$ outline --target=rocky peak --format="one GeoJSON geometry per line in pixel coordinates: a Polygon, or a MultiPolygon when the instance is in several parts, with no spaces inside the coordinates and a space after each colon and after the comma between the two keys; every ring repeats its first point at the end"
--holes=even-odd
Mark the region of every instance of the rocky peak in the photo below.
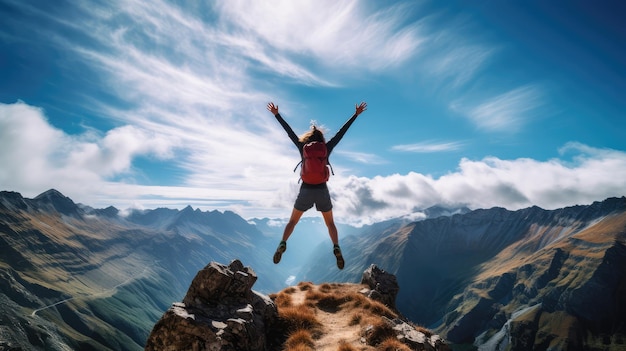
{"type": "Polygon", "coordinates": [[[267,297],[250,289],[258,278],[250,267],[246,267],[238,260],[234,260],[229,266],[213,262],[198,272],[182,302],[174,303],[155,325],[148,339],[145,350],[250,350],[259,351],[266,350],[267,340],[271,328],[277,317],[276,305],[267,297]]]}
{"type": "Polygon", "coordinates": [[[23,198],[21,194],[17,192],[7,191],[0,191],[0,204],[8,209],[15,211],[22,210],[28,210],[28,205],[27,200],[23,198]]]}
{"type": "Polygon", "coordinates": [[[33,198],[34,201],[39,207],[50,208],[62,214],[67,215],[79,215],[79,208],[70,198],[65,196],[61,193],[55,189],[51,189],[33,198]]]}
{"type": "Polygon", "coordinates": [[[397,310],[396,305],[396,298],[399,291],[399,287],[396,276],[381,269],[374,264],[371,264],[364,272],[362,276],[361,283],[367,285],[370,289],[366,295],[370,298],[380,301],[394,310],[397,310]]]}
{"type": "Polygon", "coordinates": [[[234,260],[227,266],[213,261],[198,272],[182,302],[174,303],[155,325],[148,339],[145,350],[213,350],[262,351],[281,350],[291,343],[294,349],[336,350],[341,344],[351,344],[363,350],[372,350],[384,343],[395,350],[414,350],[447,351],[448,347],[440,337],[423,328],[416,327],[399,315],[395,309],[395,298],[399,289],[395,276],[372,264],[364,273],[361,284],[323,284],[317,287],[311,283],[301,283],[297,287],[291,287],[269,297],[251,290],[258,277],[250,267],[246,267],[238,260],[234,260]],[[300,342],[309,343],[306,348],[297,348],[291,336],[299,333],[300,342]],[[316,341],[306,339],[307,328],[313,328],[316,341]],[[369,316],[354,310],[356,306],[369,312],[369,316]],[[356,317],[360,322],[354,323],[356,317]]]}

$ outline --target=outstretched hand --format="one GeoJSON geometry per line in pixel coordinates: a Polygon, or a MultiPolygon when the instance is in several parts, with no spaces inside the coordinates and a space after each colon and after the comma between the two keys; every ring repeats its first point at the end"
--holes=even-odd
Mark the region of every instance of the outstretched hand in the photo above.
{"type": "Polygon", "coordinates": [[[267,106],[267,110],[271,112],[271,113],[275,115],[279,113],[278,108],[279,107],[272,102],[269,102],[267,106]]]}
{"type": "Polygon", "coordinates": [[[355,105],[355,113],[357,116],[367,109],[367,104],[366,102],[362,102],[358,105],[355,105]]]}

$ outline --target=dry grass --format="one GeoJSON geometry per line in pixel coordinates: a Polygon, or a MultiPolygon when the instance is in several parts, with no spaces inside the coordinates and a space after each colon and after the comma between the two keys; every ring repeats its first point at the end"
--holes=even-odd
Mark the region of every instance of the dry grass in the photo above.
{"type": "Polygon", "coordinates": [[[310,331],[301,329],[290,334],[286,341],[284,345],[285,350],[294,350],[299,347],[301,348],[303,347],[313,349],[315,345],[314,342],[313,337],[310,331]]]}
{"type": "Polygon", "coordinates": [[[363,319],[364,318],[363,313],[358,312],[358,313],[353,314],[350,320],[349,325],[353,326],[354,325],[359,325],[363,319]]]}
{"type": "Polygon", "coordinates": [[[319,308],[326,311],[337,311],[345,307],[352,309],[360,309],[369,311],[373,314],[384,316],[391,319],[397,318],[399,316],[394,311],[382,303],[368,298],[359,293],[353,292],[341,292],[333,291],[331,284],[323,284],[319,289],[319,291],[313,290],[308,290],[306,294],[306,299],[310,306],[313,304],[319,308]],[[323,290],[324,285],[326,288],[323,290]]]}
{"type": "Polygon", "coordinates": [[[313,310],[309,308],[304,308],[301,306],[291,306],[287,307],[279,308],[279,317],[284,324],[287,331],[290,334],[300,330],[307,330],[317,334],[322,325],[317,319],[313,310]]]}
{"type": "Polygon", "coordinates": [[[345,343],[341,343],[337,349],[337,351],[358,351],[356,348],[349,344],[344,342],[345,343]]]}
{"type": "Polygon", "coordinates": [[[300,344],[290,348],[284,348],[283,351],[314,351],[314,348],[304,345],[300,344]]]}
{"type": "MultiPolygon", "coordinates": [[[[412,349],[397,339],[396,333],[388,319],[399,318],[396,312],[379,301],[373,300],[358,292],[363,287],[346,284],[324,284],[317,286],[309,282],[303,282],[298,284],[297,288],[288,288],[281,292],[271,296],[278,308],[279,315],[285,331],[283,346],[283,351],[305,351],[318,349],[328,351],[332,350],[343,351],[379,350],[384,351],[407,351],[412,349]],[[333,334],[338,332],[337,327],[341,328],[343,333],[352,328],[352,334],[333,334]],[[330,320],[328,316],[335,316],[330,318],[342,318],[341,322],[330,320]],[[359,342],[360,337],[366,342],[365,346],[359,342]],[[328,325],[333,325],[330,330],[328,325]]],[[[428,336],[432,335],[431,331],[425,328],[410,324],[418,331],[428,336]]]]}
{"type": "Polygon", "coordinates": [[[392,327],[386,321],[379,319],[372,324],[364,331],[366,342],[369,345],[379,345],[384,341],[390,338],[396,338],[396,334],[392,327]]]}
{"type": "Polygon", "coordinates": [[[397,318],[398,316],[396,313],[384,304],[378,301],[370,301],[369,310],[373,312],[375,314],[384,316],[391,319],[397,318]]]}
{"type": "Polygon", "coordinates": [[[333,313],[339,311],[342,305],[347,301],[345,295],[341,294],[336,294],[330,293],[323,296],[317,301],[317,307],[322,310],[333,313]]]}
{"type": "Polygon", "coordinates": [[[288,292],[282,291],[281,293],[275,294],[270,295],[270,297],[274,302],[278,308],[289,307],[293,306],[292,297],[288,292]]]}
{"type": "Polygon", "coordinates": [[[326,294],[316,290],[310,289],[312,290],[306,290],[306,292],[305,299],[308,301],[316,302],[325,296],[326,296],[326,294]]]}
{"type": "Polygon", "coordinates": [[[330,292],[333,288],[334,287],[330,284],[326,283],[323,284],[318,287],[319,291],[326,293],[330,292]]]}
{"type": "Polygon", "coordinates": [[[368,312],[358,311],[357,312],[353,314],[350,321],[350,325],[359,325],[362,327],[367,327],[374,324],[379,321],[381,320],[381,318],[368,312]]]}
{"type": "Polygon", "coordinates": [[[376,347],[376,351],[412,351],[412,349],[403,343],[398,340],[394,337],[386,339],[382,342],[376,347]]]}
{"type": "Polygon", "coordinates": [[[297,286],[299,287],[301,291],[305,291],[312,290],[314,285],[310,282],[300,282],[297,286]]]}
{"type": "Polygon", "coordinates": [[[397,318],[398,316],[396,312],[379,301],[372,300],[363,295],[359,293],[351,293],[344,297],[347,303],[349,301],[349,307],[353,309],[359,309],[369,311],[373,314],[381,315],[391,319],[397,318]]]}

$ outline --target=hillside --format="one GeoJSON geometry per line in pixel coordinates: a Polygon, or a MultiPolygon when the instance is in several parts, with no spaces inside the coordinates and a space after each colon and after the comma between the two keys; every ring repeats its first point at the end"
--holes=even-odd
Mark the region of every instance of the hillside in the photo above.
{"type": "Polygon", "coordinates": [[[624,348],[626,337],[626,307],[623,302],[626,295],[626,198],[612,198],[586,206],[578,206],[550,211],[534,207],[517,211],[509,211],[499,208],[473,211],[467,214],[444,217],[388,227],[382,234],[349,238],[344,241],[344,257],[357,263],[345,272],[332,271],[317,257],[312,258],[310,271],[303,278],[314,282],[333,281],[357,281],[359,270],[372,261],[397,276],[402,289],[398,296],[398,308],[414,321],[430,327],[452,342],[460,344],[473,344],[486,350],[510,346],[514,350],[573,350],[598,347],[609,350],[624,348]]]}
{"type": "MultiPolygon", "coordinates": [[[[233,213],[203,212],[188,208],[181,210],[160,209],[134,212],[124,218],[115,207],[99,210],[79,205],[55,190],[50,190],[33,199],[28,199],[15,192],[0,192],[0,345],[18,345],[24,350],[110,349],[123,350],[141,350],[153,324],[170,304],[182,296],[196,272],[212,260],[230,260],[235,257],[246,256],[264,276],[286,276],[281,267],[271,264],[269,246],[275,244],[243,219],[233,213]]],[[[269,279],[259,284],[261,290],[276,291],[284,287],[281,281],[269,279]]]]}

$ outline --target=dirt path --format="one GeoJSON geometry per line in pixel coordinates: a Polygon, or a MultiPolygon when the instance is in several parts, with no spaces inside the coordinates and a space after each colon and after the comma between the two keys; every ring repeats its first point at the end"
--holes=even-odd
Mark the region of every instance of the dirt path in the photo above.
{"type": "MultiPolygon", "coordinates": [[[[351,323],[354,313],[353,311],[349,310],[340,309],[336,311],[326,311],[316,308],[316,317],[323,327],[323,333],[321,337],[315,340],[315,345],[314,349],[320,351],[337,351],[341,344],[348,344],[352,346],[354,350],[363,351],[370,351],[375,349],[361,341],[361,327],[359,324],[351,323]]],[[[295,307],[301,305],[305,304],[307,291],[303,291],[299,289],[292,295],[292,302],[295,307]]],[[[358,285],[350,285],[341,289],[358,291],[361,287],[358,285]]],[[[319,286],[315,285],[312,289],[319,291],[319,286]]]]}

